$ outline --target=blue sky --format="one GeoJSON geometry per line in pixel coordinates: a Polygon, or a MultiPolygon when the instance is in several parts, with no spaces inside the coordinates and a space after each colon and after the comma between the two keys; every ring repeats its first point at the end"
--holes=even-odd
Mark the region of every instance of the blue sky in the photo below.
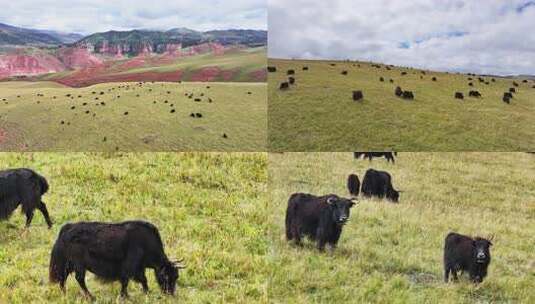
{"type": "Polygon", "coordinates": [[[197,30],[225,29],[234,28],[267,30],[267,4],[266,0],[141,0],[15,0],[13,1],[2,1],[0,12],[0,22],[17,26],[86,34],[111,30],[128,30],[137,28],[166,30],[177,27],[186,27],[197,30]]]}
{"type": "Polygon", "coordinates": [[[269,56],[279,58],[338,59],[356,59],[438,70],[483,73],[504,75],[517,74],[535,74],[535,0],[373,0],[333,0],[329,1],[311,0],[269,0],[269,56]]]}

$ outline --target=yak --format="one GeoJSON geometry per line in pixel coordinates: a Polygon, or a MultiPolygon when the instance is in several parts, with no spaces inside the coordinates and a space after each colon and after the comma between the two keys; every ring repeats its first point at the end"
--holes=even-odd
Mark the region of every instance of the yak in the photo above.
{"type": "Polygon", "coordinates": [[[358,197],[360,189],[360,181],[357,175],[353,174],[351,174],[348,176],[347,183],[347,187],[349,192],[352,197],[358,197]]]}
{"type": "Polygon", "coordinates": [[[363,95],[362,91],[358,90],[357,91],[353,91],[353,99],[354,101],[358,101],[362,99],[363,99],[363,95]]]}
{"type": "Polygon", "coordinates": [[[303,193],[294,193],[289,197],[285,221],[286,225],[286,236],[288,241],[295,240],[296,244],[302,246],[301,240],[303,236],[308,236],[311,240],[316,242],[317,249],[323,252],[327,243],[333,249],[335,249],[339,240],[343,227],[348,221],[350,214],[350,210],[356,203],[351,199],[343,198],[333,194],[319,196],[303,193]]]}
{"type": "Polygon", "coordinates": [[[273,66],[268,66],[267,70],[269,71],[267,72],[273,73],[277,71],[277,68],[273,66]]]}
{"type": "Polygon", "coordinates": [[[456,92],[455,94],[455,98],[458,99],[464,99],[464,97],[463,93],[460,92],[456,92]]]}
{"type": "Polygon", "coordinates": [[[284,82],[280,83],[279,89],[281,90],[285,90],[289,88],[289,83],[287,82],[284,82]]]}
{"type": "Polygon", "coordinates": [[[48,228],[52,228],[52,223],[46,206],[41,197],[48,191],[49,187],[47,180],[42,176],[30,169],[24,168],[11,169],[0,171],[0,220],[4,220],[8,219],[15,209],[20,205],[22,206],[22,211],[26,216],[26,227],[29,227],[33,218],[35,209],[38,209],[42,214],[47,224],[48,228]]]}
{"type": "Polygon", "coordinates": [[[363,159],[368,158],[371,162],[373,158],[380,157],[386,157],[384,158],[389,162],[395,163],[395,159],[394,156],[395,154],[397,157],[397,152],[354,152],[354,159],[358,159],[362,157],[365,158],[363,159]]]}
{"type": "Polygon", "coordinates": [[[452,273],[454,282],[458,280],[457,271],[467,271],[469,274],[470,280],[476,283],[481,283],[487,275],[487,269],[491,261],[490,248],[493,245],[491,240],[479,237],[472,238],[467,236],[452,232],[451,232],[445,237],[444,256],[444,280],[447,284],[449,280],[449,274],[452,273]]]}
{"type": "Polygon", "coordinates": [[[391,176],[388,172],[375,170],[373,169],[368,169],[365,174],[362,184],[361,191],[364,197],[377,197],[381,199],[385,197],[389,200],[395,203],[399,202],[399,195],[400,191],[395,190],[392,185],[392,180],[391,176]]]}
{"type": "Polygon", "coordinates": [[[174,294],[180,269],[185,268],[177,262],[173,262],[166,256],[158,229],[152,223],[141,221],[128,221],[119,223],[89,222],[68,223],[62,227],[52,250],[49,268],[49,278],[51,283],[58,283],[62,291],[65,292],[65,283],[69,275],[74,271],[76,280],[87,297],[94,299],[85,283],[85,277],[86,271],[92,272],[99,278],[106,282],[121,281],[121,296],[128,297],[127,289],[130,278],[140,283],[145,293],[149,291],[145,274],[145,269],[150,268],[154,269],[156,280],[162,291],[167,294],[174,294]]]}

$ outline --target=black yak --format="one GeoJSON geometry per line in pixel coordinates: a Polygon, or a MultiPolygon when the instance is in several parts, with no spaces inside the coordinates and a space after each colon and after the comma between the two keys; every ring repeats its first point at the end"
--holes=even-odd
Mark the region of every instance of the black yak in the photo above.
{"type": "Polygon", "coordinates": [[[289,88],[289,83],[287,82],[284,82],[280,83],[279,89],[281,90],[285,90],[289,88]]]}
{"type": "Polygon", "coordinates": [[[362,91],[358,90],[360,91],[353,91],[353,99],[354,101],[358,101],[363,99],[363,95],[362,91]]]}
{"type": "Polygon", "coordinates": [[[505,92],[504,95],[504,97],[507,97],[511,99],[513,98],[513,94],[509,92],[505,92]]]}
{"type": "Polygon", "coordinates": [[[478,237],[473,238],[453,232],[451,232],[445,237],[444,254],[444,281],[448,283],[450,271],[453,276],[454,281],[458,281],[457,272],[460,271],[467,271],[471,280],[476,283],[480,283],[487,275],[487,269],[491,259],[489,247],[493,245],[491,240],[478,237]]]}
{"type": "Polygon", "coordinates": [[[344,71],[341,72],[342,75],[347,75],[348,73],[348,72],[344,70],[344,71]]]}
{"type": "Polygon", "coordinates": [[[467,84],[470,86],[473,86],[473,83],[471,82],[467,84]]]}
{"type": "Polygon", "coordinates": [[[386,197],[390,201],[397,203],[399,199],[399,193],[401,192],[394,189],[391,181],[392,179],[390,174],[384,171],[380,171],[372,169],[368,169],[365,174],[362,184],[361,190],[364,197],[375,197],[382,198],[386,197]]]}
{"type": "Polygon", "coordinates": [[[303,236],[308,236],[311,240],[316,241],[318,250],[324,251],[326,243],[330,245],[332,249],[336,248],[343,227],[348,221],[350,214],[350,210],[355,204],[352,200],[340,197],[333,194],[322,196],[318,196],[302,193],[294,193],[289,198],[285,221],[286,225],[286,236],[288,241],[295,240],[296,244],[301,245],[301,240],[303,236]]]}
{"type": "Polygon", "coordinates": [[[287,75],[294,75],[295,73],[296,72],[292,69],[288,70],[287,71],[287,75]]]}
{"type": "Polygon", "coordinates": [[[514,81],[513,80],[513,84],[516,88],[517,87],[520,85],[514,81]]]}
{"type": "Polygon", "coordinates": [[[273,66],[268,66],[267,71],[268,69],[268,72],[272,73],[277,71],[277,68],[273,66]]]}
{"type": "Polygon", "coordinates": [[[397,86],[395,90],[395,94],[396,96],[401,97],[403,93],[402,89],[400,88],[402,87],[397,86]]]}
{"type": "Polygon", "coordinates": [[[153,268],[158,284],[163,292],[169,294],[174,294],[180,269],[184,267],[169,260],[164,251],[163,244],[158,229],[151,223],[140,221],[129,221],[120,223],[87,222],[69,223],[62,227],[52,250],[49,267],[49,279],[51,283],[58,283],[62,291],[65,292],[65,283],[69,275],[73,272],[81,288],[86,296],[93,298],[85,283],[85,275],[87,270],[105,281],[121,281],[121,296],[128,297],[127,288],[130,278],[142,285],[144,292],[148,292],[147,279],[145,275],[145,268],[153,268]]]}
{"type": "Polygon", "coordinates": [[[405,99],[410,100],[414,99],[414,95],[412,91],[404,91],[402,95],[402,98],[405,99]]]}
{"type": "Polygon", "coordinates": [[[288,80],[289,84],[293,85],[294,83],[295,85],[295,78],[293,77],[289,77],[288,80]]]}
{"type": "Polygon", "coordinates": [[[463,93],[460,92],[456,92],[455,94],[455,98],[458,99],[464,99],[464,97],[463,93]]]}
{"type": "Polygon", "coordinates": [[[368,158],[371,162],[373,158],[380,157],[385,157],[388,163],[389,162],[395,163],[394,155],[398,156],[397,155],[397,152],[353,152],[355,160],[356,159],[360,159],[358,158],[363,157],[364,159],[368,158]]]}
{"type": "Polygon", "coordinates": [[[432,77],[432,81],[437,81],[437,78],[436,77],[432,77]]]}
{"type": "Polygon", "coordinates": [[[516,93],[516,89],[514,88],[510,88],[509,91],[511,93],[516,93]]]}
{"type": "Polygon", "coordinates": [[[508,104],[510,104],[510,97],[506,96],[505,94],[502,100],[504,100],[502,101],[508,104]]]}
{"type": "Polygon", "coordinates": [[[306,67],[306,66],[301,69],[304,71],[308,71],[309,69],[309,67],[306,67]]]}
{"type": "Polygon", "coordinates": [[[357,175],[353,174],[351,174],[348,176],[347,183],[347,187],[349,192],[352,197],[358,197],[360,189],[360,181],[357,175]]]}
{"type": "Polygon", "coordinates": [[[480,92],[472,90],[472,91],[469,92],[469,96],[472,97],[478,98],[482,96],[481,95],[480,92]]]}
{"type": "Polygon", "coordinates": [[[8,219],[15,209],[20,205],[22,206],[22,211],[26,216],[26,227],[29,227],[33,218],[35,209],[38,209],[42,214],[47,224],[48,228],[52,228],[52,223],[46,206],[41,197],[48,191],[49,187],[47,180],[42,176],[32,170],[23,168],[0,171],[0,220],[4,220],[8,219]]]}
{"type": "Polygon", "coordinates": [[[379,78],[380,82],[384,82],[384,77],[381,77],[379,78]]]}

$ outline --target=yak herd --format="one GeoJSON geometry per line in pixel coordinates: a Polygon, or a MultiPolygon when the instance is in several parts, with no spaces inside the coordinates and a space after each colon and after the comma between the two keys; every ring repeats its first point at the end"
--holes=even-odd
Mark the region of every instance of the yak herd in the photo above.
{"type": "MultiPolygon", "coordinates": [[[[49,266],[49,279],[51,283],[57,283],[64,293],[67,278],[72,273],[86,296],[94,300],[93,296],[89,291],[85,283],[85,273],[89,271],[105,282],[116,281],[121,282],[121,296],[128,297],[127,287],[130,279],[140,283],[144,292],[149,292],[145,270],[149,268],[153,269],[158,284],[162,292],[173,295],[175,291],[180,269],[184,268],[180,261],[171,261],[164,252],[164,246],[157,228],[153,224],[143,221],[127,221],[119,223],[87,222],[67,223],[62,227],[55,243],[52,248],[49,266]]],[[[53,226],[45,204],[42,200],[42,196],[49,190],[47,179],[30,169],[21,168],[0,171],[0,220],[7,220],[18,206],[22,205],[22,211],[26,216],[26,227],[30,226],[35,208],[42,212],[49,229],[53,226]]]]}
{"type": "MultiPolygon", "coordinates": [[[[285,72],[288,76],[288,80],[284,81],[279,84],[279,89],[284,91],[290,89],[291,85],[296,83],[295,73],[296,75],[295,69],[289,69],[285,72]]],[[[405,100],[413,100],[415,97],[414,91],[404,90],[399,86],[397,86],[394,91],[394,95],[405,100]]],[[[504,92],[502,100],[505,103],[510,104],[514,93],[517,93],[516,88],[521,85],[515,81],[511,81],[513,86],[506,92],[504,92]]],[[[362,90],[352,90],[352,97],[353,101],[361,101],[365,98],[362,90]]],[[[487,85],[497,82],[495,78],[491,78],[490,81],[482,77],[478,77],[478,82],[487,85]]],[[[469,97],[478,98],[483,98],[482,94],[476,90],[471,90],[467,93],[469,97]]],[[[463,92],[456,91],[453,96],[456,99],[463,100],[465,96],[463,92]]],[[[277,72],[277,67],[273,66],[269,66],[267,69],[269,73],[273,73],[277,72]]],[[[474,85],[474,78],[468,77],[468,86],[473,87],[474,85]]],[[[420,78],[422,81],[427,73],[424,71],[420,71],[420,78]]],[[[385,69],[389,71],[395,66],[392,65],[384,65],[385,69]]],[[[371,64],[371,66],[380,70],[383,66],[376,64],[371,64]]],[[[340,74],[346,76],[350,73],[346,70],[342,70],[340,74]]],[[[309,66],[303,66],[302,71],[309,71],[309,66]]],[[[432,82],[439,82],[437,77],[431,77],[432,82]]],[[[379,78],[379,82],[385,82],[385,77],[381,76],[379,78]]],[[[400,74],[402,77],[407,75],[408,73],[403,70],[400,74]]],[[[392,85],[394,83],[394,79],[390,78],[389,81],[392,85]]],[[[334,67],[337,65],[331,62],[330,66],[334,67]]],[[[354,64],[352,65],[360,68],[360,64],[354,64]]],[[[529,80],[524,80],[521,82],[527,84],[529,80]]],[[[474,74],[470,74],[469,72],[468,76],[477,76],[474,74]]],[[[531,87],[535,89],[535,84],[531,87]]]]}
{"type": "MultiPolygon", "coordinates": [[[[125,94],[136,92],[146,89],[147,92],[154,92],[152,87],[156,86],[154,81],[150,83],[144,82],[140,82],[133,84],[124,84],[111,87],[104,91],[92,91],[86,96],[68,93],[63,96],[51,96],[52,99],[63,98],[69,101],[68,110],[73,113],[71,118],[66,117],[57,123],[65,128],[75,124],[79,116],[85,116],[96,117],[101,114],[103,110],[111,104],[118,104],[121,100],[121,91],[125,94]]],[[[173,114],[177,113],[178,104],[169,101],[176,98],[176,93],[168,90],[163,93],[163,96],[159,96],[160,100],[155,96],[151,104],[167,107],[168,113],[173,114]]],[[[210,104],[215,102],[213,98],[207,96],[205,92],[196,93],[194,92],[184,92],[184,97],[195,103],[205,103],[210,104]]],[[[202,113],[196,112],[192,112],[186,116],[196,119],[204,117],[202,113]]],[[[38,100],[35,103],[40,104],[42,98],[46,98],[44,93],[37,93],[38,100]]],[[[137,92],[134,98],[147,98],[147,95],[141,95],[137,92]]],[[[121,111],[123,116],[131,115],[130,111],[121,111]]],[[[8,98],[2,98],[5,104],[9,104],[8,98]]],[[[17,95],[15,99],[19,99],[25,96],[17,95]]],[[[204,88],[208,91],[212,86],[207,86],[204,88]]],[[[246,95],[253,95],[250,91],[246,95]]],[[[226,135],[222,138],[229,138],[226,135]]],[[[179,86],[182,83],[178,82],[179,86]]]]}
{"type": "MultiPolygon", "coordinates": [[[[287,239],[302,247],[302,238],[307,237],[314,242],[319,251],[324,251],[327,244],[334,250],[338,244],[344,225],[348,224],[351,208],[357,204],[357,199],[360,193],[365,198],[372,198],[385,199],[393,203],[398,203],[400,191],[393,188],[392,177],[388,172],[368,169],[365,174],[361,185],[358,175],[350,174],[347,179],[347,188],[351,198],[341,197],[335,194],[330,194],[318,196],[306,193],[295,193],[291,195],[288,201],[285,220],[286,234],[287,239]]],[[[480,283],[486,277],[491,258],[490,250],[492,238],[486,239],[478,236],[474,238],[456,233],[450,231],[445,238],[443,252],[444,281],[448,282],[451,273],[454,281],[458,281],[458,272],[468,272],[471,282],[480,283]]],[[[371,161],[374,157],[385,157],[388,162],[394,163],[395,152],[354,152],[354,158],[367,158],[371,161]]]]}

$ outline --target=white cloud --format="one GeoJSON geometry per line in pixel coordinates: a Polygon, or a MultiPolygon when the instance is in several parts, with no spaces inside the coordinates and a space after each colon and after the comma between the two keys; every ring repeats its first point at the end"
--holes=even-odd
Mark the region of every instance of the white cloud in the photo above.
{"type": "Polygon", "coordinates": [[[533,34],[535,26],[535,1],[523,0],[488,0],[484,1],[464,0],[335,0],[328,1],[311,0],[269,0],[269,13],[268,17],[269,31],[269,56],[276,58],[349,59],[368,60],[392,64],[440,70],[498,74],[535,74],[535,38],[533,34]],[[518,8],[533,2],[520,12],[518,8]],[[408,48],[401,47],[404,43],[408,48]]]}
{"type": "Polygon", "coordinates": [[[0,0],[0,22],[16,26],[87,34],[112,30],[130,30],[136,28],[165,30],[177,27],[186,27],[197,30],[227,29],[231,28],[267,30],[267,5],[266,0],[234,0],[230,1],[218,0],[102,0],[0,0]]]}

